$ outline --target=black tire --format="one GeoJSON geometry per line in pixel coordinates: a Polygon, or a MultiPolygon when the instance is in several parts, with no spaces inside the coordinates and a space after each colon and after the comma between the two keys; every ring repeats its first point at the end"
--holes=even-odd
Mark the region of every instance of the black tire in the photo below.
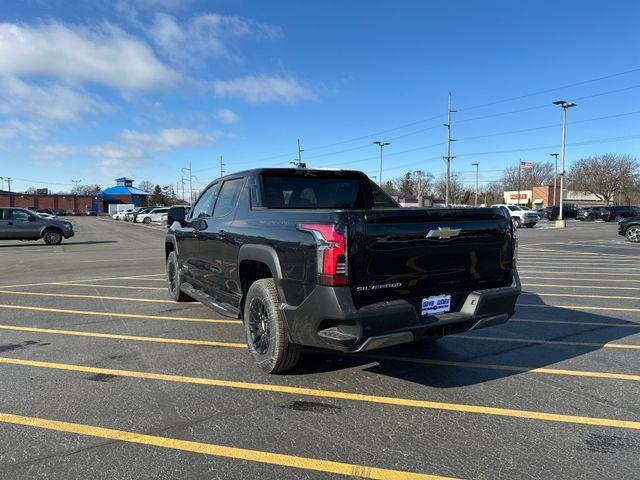
{"type": "Polygon", "coordinates": [[[255,362],[267,373],[281,373],[291,369],[298,363],[302,349],[302,347],[289,341],[283,315],[280,309],[280,302],[274,280],[270,278],[258,280],[251,285],[247,294],[244,309],[244,322],[248,348],[255,362]]]}
{"type": "Polygon", "coordinates": [[[146,217],[143,219],[143,223],[147,224],[151,223],[151,219],[150,217],[146,217]]]}
{"type": "Polygon", "coordinates": [[[617,222],[619,222],[624,218],[621,215],[617,215],[615,218],[616,223],[617,222]]]}
{"type": "Polygon", "coordinates": [[[525,226],[528,228],[532,228],[536,225],[534,224],[529,224],[525,226]]]}
{"type": "Polygon", "coordinates": [[[46,244],[51,245],[57,245],[61,243],[63,238],[63,237],[62,233],[58,230],[49,230],[45,232],[43,237],[46,244]]]}
{"type": "Polygon", "coordinates": [[[166,265],[166,270],[167,288],[172,299],[177,302],[182,302],[191,301],[190,297],[180,290],[181,283],[181,276],[177,256],[175,251],[172,251],[167,258],[166,265]]]}
{"type": "Polygon", "coordinates": [[[640,243],[640,225],[632,225],[626,229],[625,235],[628,241],[635,243],[640,243]]]}
{"type": "Polygon", "coordinates": [[[518,229],[522,227],[522,222],[520,218],[515,218],[516,225],[516,229],[517,227],[518,229]]]}

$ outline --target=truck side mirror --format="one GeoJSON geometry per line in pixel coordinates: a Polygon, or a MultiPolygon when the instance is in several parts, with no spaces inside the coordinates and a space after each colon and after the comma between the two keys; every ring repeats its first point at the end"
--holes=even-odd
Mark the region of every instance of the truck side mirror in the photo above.
{"type": "Polygon", "coordinates": [[[185,223],[186,213],[184,207],[173,207],[169,209],[167,216],[167,225],[171,226],[175,222],[177,222],[184,227],[185,223]]]}

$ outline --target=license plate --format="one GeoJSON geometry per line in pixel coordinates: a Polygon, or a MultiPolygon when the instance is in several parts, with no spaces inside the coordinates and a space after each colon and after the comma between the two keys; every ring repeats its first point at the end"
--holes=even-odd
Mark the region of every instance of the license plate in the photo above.
{"type": "Polygon", "coordinates": [[[422,306],[421,311],[422,315],[442,313],[450,311],[451,305],[451,295],[440,295],[436,296],[432,296],[422,299],[422,306]]]}

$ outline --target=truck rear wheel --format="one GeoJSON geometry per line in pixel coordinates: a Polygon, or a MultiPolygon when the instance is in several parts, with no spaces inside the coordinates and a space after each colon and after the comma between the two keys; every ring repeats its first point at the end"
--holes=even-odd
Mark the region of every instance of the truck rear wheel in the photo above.
{"type": "Polygon", "coordinates": [[[289,341],[282,312],[279,307],[280,303],[274,280],[270,278],[259,279],[251,285],[247,294],[244,309],[244,322],[248,347],[252,356],[261,369],[267,373],[280,373],[291,369],[298,363],[302,347],[289,341]]]}
{"type": "Polygon", "coordinates": [[[168,254],[166,265],[166,270],[167,286],[172,299],[177,302],[184,302],[192,300],[189,296],[180,290],[181,282],[181,276],[177,256],[175,251],[173,251],[168,254]]]}

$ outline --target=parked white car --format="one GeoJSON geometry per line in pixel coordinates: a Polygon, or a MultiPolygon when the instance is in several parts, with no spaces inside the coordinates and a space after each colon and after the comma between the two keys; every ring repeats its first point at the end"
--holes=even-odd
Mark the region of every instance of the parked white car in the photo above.
{"type": "Polygon", "coordinates": [[[135,220],[136,222],[141,223],[161,222],[166,221],[168,212],[171,207],[162,207],[160,208],[156,208],[146,213],[138,215],[135,220]]]}
{"type": "Polygon", "coordinates": [[[522,207],[516,205],[500,204],[495,204],[490,206],[493,208],[505,207],[509,211],[512,218],[518,228],[524,226],[528,228],[533,228],[537,224],[540,219],[536,212],[531,210],[527,210],[522,207]]]}
{"type": "Polygon", "coordinates": [[[112,215],[112,218],[115,220],[124,220],[125,216],[130,213],[133,212],[134,209],[130,209],[126,210],[122,210],[112,215]]]}

